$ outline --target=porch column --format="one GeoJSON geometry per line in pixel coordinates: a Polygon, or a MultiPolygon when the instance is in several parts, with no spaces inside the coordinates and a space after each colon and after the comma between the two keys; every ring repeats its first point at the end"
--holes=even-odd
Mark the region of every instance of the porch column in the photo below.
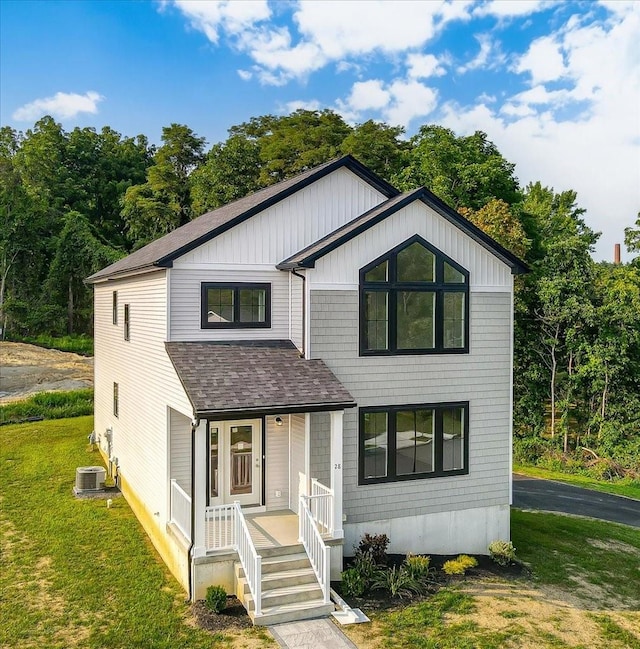
{"type": "Polygon", "coordinates": [[[344,538],[343,527],[343,468],[343,421],[344,411],[331,411],[330,416],[331,442],[330,446],[331,468],[331,488],[333,492],[333,538],[344,538]]]}
{"type": "Polygon", "coordinates": [[[194,548],[193,549],[193,556],[201,556],[206,554],[205,543],[205,517],[207,482],[207,469],[206,465],[208,456],[207,447],[208,443],[207,436],[207,421],[202,419],[194,432],[194,451],[192,457],[194,463],[193,470],[193,479],[192,492],[195,517],[193,535],[194,548]]]}

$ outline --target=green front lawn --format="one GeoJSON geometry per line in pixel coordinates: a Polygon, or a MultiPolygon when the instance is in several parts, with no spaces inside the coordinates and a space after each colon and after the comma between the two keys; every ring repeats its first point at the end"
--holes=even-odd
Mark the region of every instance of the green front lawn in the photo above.
{"type": "Polygon", "coordinates": [[[636,481],[626,481],[622,480],[615,482],[598,480],[577,474],[564,473],[526,465],[514,464],[513,471],[520,474],[562,482],[569,484],[616,495],[624,496],[640,500],[640,484],[636,481]]]}
{"type": "Polygon", "coordinates": [[[117,498],[109,510],[104,500],[76,499],[72,493],[76,467],[102,463],[98,452],[88,450],[87,437],[93,426],[91,416],[0,427],[0,532],[2,536],[2,568],[0,572],[0,647],[66,649],[73,647],[102,649],[119,648],[198,649],[235,646],[262,646],[254,630],[245,631],[246,642],[227,634],[212,635],[191,625],[184,592],[162,563],[124,499],[117,498]]]}

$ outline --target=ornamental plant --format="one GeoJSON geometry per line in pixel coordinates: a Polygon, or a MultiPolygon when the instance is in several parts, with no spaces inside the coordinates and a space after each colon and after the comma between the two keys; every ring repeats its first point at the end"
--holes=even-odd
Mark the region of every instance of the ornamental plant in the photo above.
{"type": "Polygon", "coordinates": [[[205,600],[205,604],[208,609],[216,613],[220,613],[226,606],[227,597],[225,588],[219,585],[212,585],[207,588],[205,600]]]}
{"type": "Polygon", "coordinates": [[[448,575],[464,575],[468,569],[472,568],[477,566],[477,560],[473,557],[466,555],[459,555],[456,559],[445,562],[443,566],[443,571],[448,575]]]}
{"type": "Polygon", "coordinates": [[[488,549],[493,561],[499,565],[506,566],[515,560],[516,556],[516,550],[510,541],[496,540],[489,544],[488,549]]]}

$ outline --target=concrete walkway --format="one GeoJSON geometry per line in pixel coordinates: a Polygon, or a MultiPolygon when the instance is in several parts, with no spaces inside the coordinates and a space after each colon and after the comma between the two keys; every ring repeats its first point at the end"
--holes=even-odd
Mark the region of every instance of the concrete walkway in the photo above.
{"type": "Polygon", "coordinates": [[[358,649],[332,621],[326,618],[321,618],[280,624],[268,627],[271,633],[283,649],[358,649]]]}

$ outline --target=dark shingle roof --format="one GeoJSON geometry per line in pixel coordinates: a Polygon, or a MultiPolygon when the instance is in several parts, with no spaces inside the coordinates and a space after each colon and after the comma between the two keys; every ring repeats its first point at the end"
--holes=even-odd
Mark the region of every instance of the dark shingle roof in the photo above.
{"type": "Polygon", "coordinates": [[[205,214],[197,218],[90,276],[86,281],[91,283],[110,278],[144,271],[157,267],[170,267],[173,260],[272,205],[289,196],[315,181],[344,166],[387,196],[395,196],[399,191],[372,172],[366,167],[349,155],[330,161],[293,177],[263,189],[205,214]]]}
{"type": "Polygon", "coordinates": [[[356,406],[353,398],[322,360],[307,360],[302,358],[291,341],[277,341],[189,342],[166,342],[165,347],[196,413],[200,417],[209,416],[254,415],[343,409],[356,406]]]}
{"type": "Polygon", "coordinates": [[[278,269],[305,268],[313,268],[317,260],[406,206],[416,200],[420,200],[431,208],[509,266],[513,274],[520,274],[528,272],[526,264],[461,215],[451,208],[426,188],[421,188],[395,196],[375,207],[278,264],[278,269]]]}

